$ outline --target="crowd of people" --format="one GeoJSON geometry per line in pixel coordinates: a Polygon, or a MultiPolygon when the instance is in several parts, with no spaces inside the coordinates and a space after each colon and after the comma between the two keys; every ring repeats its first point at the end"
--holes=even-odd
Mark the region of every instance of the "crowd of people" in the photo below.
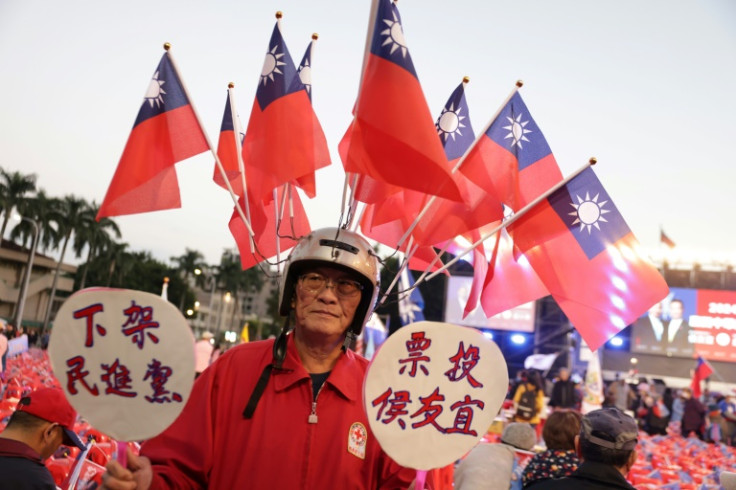
{"type": "MultiPolygon", "coordinates": [[[[634,488],[627,477],[646,483],[673,472],[671,461],[647,456],[649,438],[666,437],[685,442],[680,454],[696,461],[706,461],[695,451],[709,440],[716,441],[709,400],[700,401],[687,396],[687,389],[669,403],[652,387],[616,381],[607,387],[604,407],[581,415],[582,389],[578,378],[563,368],[549,387],[536,370],[522,371],[512,385],[501,421],[504,427],[495,441],[491,435],[452,467],[455,483],[428,477],[425,483],[415,470],[401,466],[388,455],[371,432],[364,407],[362,385],[369,362],[349,349],[369,318],[378,298],[379,266],[373,248],[362,237],[345,229],[315,230],[293,249],[285,266],[279,300],[279,312],[287,319],[278,338],[238,345],[212,361],[214,351],[208,334],[200,339],[201,362],[191,395],[179,417],[161,434],[128,449],[125,463],[110,458],[97,483],[108,489],[187,488],[239,488],[246,483],[253,488],[352,488],[379,489],[412,488],[419,484],[431,489],[518,488],[634,488]]],[[[37,466],[62,443],[81,448],[68,432],[75,428],[68,415],[61,419],[42,409],[32,439],[18,437],[17,416],[7,415],[13,420],[0,435],[0,464],[13,464],[2,458],[20,458],[37,466]]],[[[732,443],[733,431],[719,420],[718,453],[708,452],[708,472],[681,483],[710,485],[712,469],[733,471],[734,451],[721,441],[732,443]]],[[[15,391],[15,412],[37,407],[33,392],[15,391]]],[[[733,413],[733,397],[726,397],[722,413],[733,413]]]]}

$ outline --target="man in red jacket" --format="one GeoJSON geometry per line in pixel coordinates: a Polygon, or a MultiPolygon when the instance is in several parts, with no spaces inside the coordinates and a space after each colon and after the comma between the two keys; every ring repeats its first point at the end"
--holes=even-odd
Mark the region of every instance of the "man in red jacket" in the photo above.
{"type": "Polygon", "coordinates": [[[108,465],[103,484],[109,489],[186,488],[230,489],[234,488],[365,489],[409,488],[416,471],[401,467],[386,455],[371,432],[363,409],[362,384],[368,362],[347,348],[372,313],[378,295],[379,277],[378,262],[369,243],[354,232],[330,228],[315,231],[300,241],[291,253],[283,274],[280,296],[280,313],[288,318],[279,339],[243,344],[231,349],[197,379],[190,398],[181,415],[165,432],[142,445],[140,458],[129,452],[127,469],[113,461],[108,465]],[[292,314],[294,318],[294,332],[288,332],[292,314]]]}

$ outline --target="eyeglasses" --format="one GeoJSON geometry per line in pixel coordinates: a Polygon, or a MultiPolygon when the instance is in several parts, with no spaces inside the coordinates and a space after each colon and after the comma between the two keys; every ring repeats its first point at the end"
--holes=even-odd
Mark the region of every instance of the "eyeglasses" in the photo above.
{"type": "Polygon", "coordinates": [[[348,297],[353,296],[363,289],[363,285],[356,281],[348,279],[343,279],[331,280],[320,274],[316,273],[308,273],[299,277],[302,287],[307,291],[314,294],[321,292],[326,287],[334,286],[336,294],[341,297],[348,297]]]}

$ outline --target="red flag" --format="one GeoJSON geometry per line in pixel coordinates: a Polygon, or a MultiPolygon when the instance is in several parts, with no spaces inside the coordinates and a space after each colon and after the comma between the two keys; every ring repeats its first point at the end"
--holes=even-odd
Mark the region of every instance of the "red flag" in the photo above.
{"type": "Polygon", "coordinates": [[[637,241],[592,169],[588,167],[513,224],[510,232],[518,247],[525,255],[543,283],[592,350],[596,349],[666,296],[669,290],[662,276],[643,254],[637,241]]]}
{"type": "MultiPolygon", "coordinates": [[[[289,191],[293,204],[294,215],[293,220],[293,230],[288,216],[282,220],[277,231],[276,226],[277,221],[275,207],[279,205],[284,193],[284,188],[279,188],[276,202],[272,200],[267,203],[256,203],[251,200],[250,206],[251,214],[251,223],[255,236],[256,254],[251,253],[249,233],[238,212],[234,210],[229,223],[229,227],[238,247],[243,271],[265,260],[273,257],[277,254],[276,243],[278,238],[279,249],[282,254],[294,246],[300,237],[308,235],[311,229],[306,213],[303,207],[297,191],[293,188],[289,191]]],[[[243,196],[239,201],[241,208],[245,209],[243,196]]]]}
{"type": "Polygon", "coordinates": [[[243,144],[242,153],[250,193],[254,193],[254,200],[270,200],[274,188],[289,182],[302,180],[307,183],[310,175],[317,169],[329,165],[329,153],[323,131],[312,107],[310,97],[300,79],[282,36],[278,21],[272,34],[243,144]]]}
{"type": "Polygon", "coordinates": [[[486,275],[480,300],[485,314],[488,318],[502,312],[545,296],[549,293],[524,255],[514,256],[514,245],[506,230],[501,230],[497,234],[493,251],[486,275]]]}
{"type": "Polygon", "coordinates": [[[178,182],[175,170],[175,163],[208,150],[208,144],[167,51],[163,56],[154,74],[116,170],[96,218],[133,214],[181,207],[178,182]]]}
{"type": "Polygon", "coordinates": [[[662,243],[671,249],[676,247],[674,246],[676,246],[675,242],[666,235],[663,230],[660,230],[660,239],[661,243],[662,243]]]}
{"type": "MultiPolygon", "coordinates": [[[[240,143],[242,140],[242,129],[240,126],[238,118],[233,114],[232,109],[231,93],[232,87],[229,88],[221,126],[217,150],[218,157],[225,171],[227,177],[235,194],[241,196],[243,195],[242,184],[238,154],[240,150],[240,143]]],[[[215,165],[213,177],[213,182],[227,190],[219,169],[215,165]]]]}
{"type": "MultiPolygon", "coordinates": [[[[354,119],[339,146],[340,155],[346,172],[369,176],[377,182],[414,190],[455,200],[461,200],[459,192],[450,175],[450,168],[438,138],[427,103],[417,77],[404,39],[401,21],[397,7],[389,0],[379,0],[374,23],[369,32],[368,43],[359,95],[354,110],[354,119]]],[[[392,193],[389,189],[385,195],[392,193]]]]}
{"type": "Polygon", "coordinates": [[[470,151],[459,170],[478,186],[501,199],[504,204],[517,211],[563,179],[550,148],[540,130],[531,116],[519,93],[516,92],[470,151]]]}
{"type": "Polygon", "coordinates": [[[693,377],[691,383],[691,387],[694,398],[698,399],[701,395],[701,382],[710,376],[714,371],[708,362],[700,356],[698,355],[696,367],[693,373],[693,377]]]}

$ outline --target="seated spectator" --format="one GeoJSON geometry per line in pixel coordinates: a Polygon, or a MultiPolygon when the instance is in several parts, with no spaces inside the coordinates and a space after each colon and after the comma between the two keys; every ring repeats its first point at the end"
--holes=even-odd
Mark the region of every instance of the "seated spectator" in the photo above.
{"type": "Polygon", "coordinates": [[[76,415],[75,411],[67,401],[61,389],[55,388],[40,388],[19,401],[16,409],[0,437],[0,488],[15,489],[45,489],[54,490],[56,486],[51,474],[44,464],[44,460],[52,455],[61,444],[85,449],[84,445],[73,431],[76,415]]]}
{"type": "Polygon", "coordinates": [[[524,488],[539,480],[559,478],[572,474],[578,467],[579,461],[575,448],[575,438],[579,434],[581,425],[581,414],[574,411],[559,411],[551,413],[544,426],[542,435],[547,448],[544,452],[535,455],[528,463],[523,474],[522,481],[524,488]]]}
{"type": "Polygon", "coordinates": [[[582,419],[580,433],[575,439],[575,447],[581,462],[577,470],[566,478],[539,480],[528,487],[534,490],[561,489],[593,489],[614,488],[630,490],[635,489],[626,481],[625,476],[636,461],[636,450],[638,430],[636,421],[616,408],[604,408],[587,413],[582,419]]]}
{"type": "Polygon", "coordinates": [[[532,449],[536,442],[536,434],[533,428],[527,423],[511,423],[503,431],[500,443],[495,444],[481,443],[471,450],[467,456],[461,461],[455,470],[454,477],[454,489],[459,490],[487,489],[506,490],[512,488],[512,482],[517,489],[521,487],[520,475],[514,470],[519,467],[516,450],[528,451],[532,449]]]}

